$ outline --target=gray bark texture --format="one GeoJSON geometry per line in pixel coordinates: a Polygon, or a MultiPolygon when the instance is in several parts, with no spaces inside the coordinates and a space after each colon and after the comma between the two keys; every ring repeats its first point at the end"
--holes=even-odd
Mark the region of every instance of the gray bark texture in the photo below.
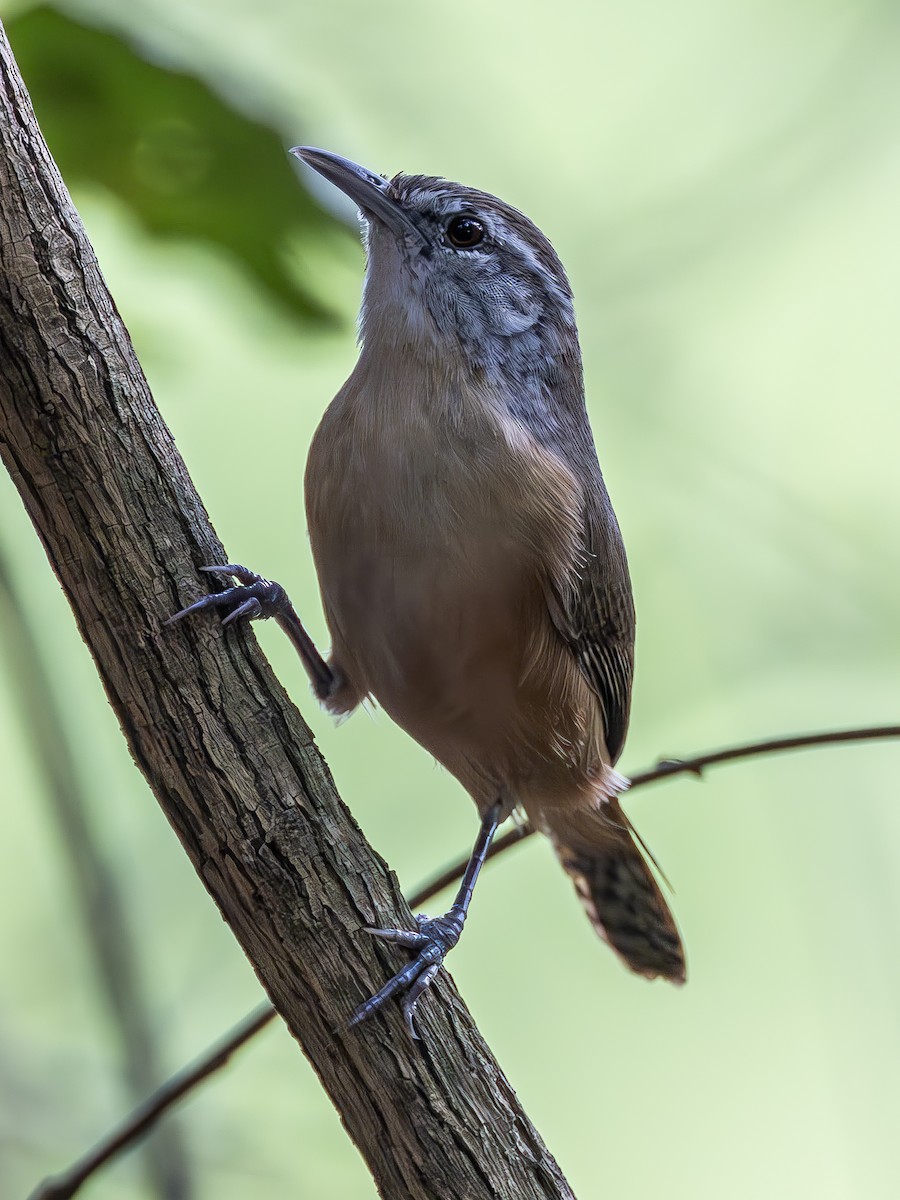
{"type": "Polygon", "coordinates": [[[404,962],[403,951],[381,945],[360,930],[367,924],[414,926],[395,879],[365,840],[342,802],[308,731],[246,629],[223,634],[213,618],[164,629],[163,620],[210,585],[196,568],[227,559],[152,398],[90,245],[42,137],[0,25],[0,450],[65,593],[135,759],[204,883],[251,962],[272,1001],[312,1063],[384,1197],[396,1200],[559,1198],[573,1195],[446,975],[421,1007],[419,1045],[408,1038],[396,1006],[354,1031],[343,1028],[348,1013],[404,962]]]}

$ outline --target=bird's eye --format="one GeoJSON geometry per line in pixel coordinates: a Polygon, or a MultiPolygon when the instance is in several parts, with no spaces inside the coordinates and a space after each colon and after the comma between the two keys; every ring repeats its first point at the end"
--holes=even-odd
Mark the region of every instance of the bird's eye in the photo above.
{"type": "Polygon", "coordinates": [[[449,242],[455,247],[461,249],[472,249],[483,241],[485,234],[485,228],[481,222],[469,216],[460,215],[453,218],[449,223],[446,231],[449,242]]]}

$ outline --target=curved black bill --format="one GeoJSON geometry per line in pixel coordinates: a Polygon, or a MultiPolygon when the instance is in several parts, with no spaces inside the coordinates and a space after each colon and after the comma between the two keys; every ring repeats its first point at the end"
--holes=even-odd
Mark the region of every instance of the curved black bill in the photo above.
{"type": "Polygon", "coordinates": [[[366,218],[374,217],[398,235],[413,237],[420,241],[424,240],[422,233],[408,215],[388,193],[388,182],[381,176],[335,153],[312,147],[299,146],[291,148],[290,153],[314,169],[326,179],[337,187],[356,203],[366,218]]]}

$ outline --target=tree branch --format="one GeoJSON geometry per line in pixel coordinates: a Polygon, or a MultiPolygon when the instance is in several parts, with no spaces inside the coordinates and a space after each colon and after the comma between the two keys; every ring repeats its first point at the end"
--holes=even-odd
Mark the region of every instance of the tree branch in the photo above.
{"type": "Polygon", "coordinates": [[[360,932],[367,924],[414,926],[395,879],[367,843],[340,800],[308,731],[247,631],[222,632],[203,623],[163,631],[162,622],[198,592],[200,564],[227,560],[153,400],[84,232],[45,146],[0,26],[0,450],[71,605],[133,756],[268,993],[312,1063],[376,1180],[380,1193],[391,1200],[429,1200],[487,1196],[543,1200],[572,1194],[447,977],[440,979],[420,1019],[423,1043],[411,1042],[395,1009],[354,1031],[345,1029],[346,1015],[402,964],[402,953],[360,932]]]}

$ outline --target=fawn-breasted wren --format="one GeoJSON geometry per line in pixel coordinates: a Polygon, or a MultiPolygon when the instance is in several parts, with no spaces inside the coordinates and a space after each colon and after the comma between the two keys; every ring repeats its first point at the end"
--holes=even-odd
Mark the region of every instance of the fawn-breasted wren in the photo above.
{"type": "Polygon", "coordinates": [[[310,449],[305,478],[307,523],[333,649],[327,662],[319,656],[281,588],[234,564],[213,569],[236,577],[241,585],[205,598],[186,611],[222,604],[235,616],[275,616],[295,642],[319,697],[333,714],[348,714],[369,696],[461,782],[479,808],[481,832],[455,903],[444,917],[418,920],[418,931],[372,930],[415,951],[411,963],[354,1013],[355,1024],[395,992],[405,991],[404,1011],[411,1032],[415,1005],[460,935],[477,875],[498,825],[517,806],[550,838],[598,933],[638,974],[684,981],[684,957],[676,926],[616,797],[626,783],[614,770],[627,733],[633,668],[634,610],[625,550],[600,470],[585,405],[581,360],[570,286],[559,258],[543,233],[525,215],[491,195],[437,178],[399,174],[389,181],[327,151],[299,147],[293,152],[356,202],[364,218],[368,258],[360,321],[360,360],[323,417],[310,449]]]}

